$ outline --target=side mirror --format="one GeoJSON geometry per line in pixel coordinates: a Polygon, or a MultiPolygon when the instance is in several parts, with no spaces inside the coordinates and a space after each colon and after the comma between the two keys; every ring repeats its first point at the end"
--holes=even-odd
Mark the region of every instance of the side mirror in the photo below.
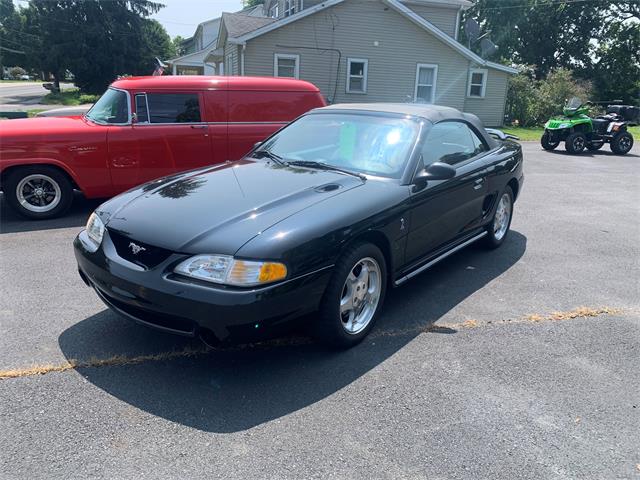
{"type": "Polygon", "coordinates": [[[254,150],[258,148],[258,147],[262,145],[263,142],[259,141],[259,142],[254,143],[253,148],[254,150]]]}
{"type": "Polygon", "coordinates": [[[421,188],[425,186],[429,180],[446,180],[452,178],[456,175],[456,169],[452,166],[448,164],[440,162],[434,162],[424,169],[422,170],[415,176],[414,181],[415,185],[421,188]]]}

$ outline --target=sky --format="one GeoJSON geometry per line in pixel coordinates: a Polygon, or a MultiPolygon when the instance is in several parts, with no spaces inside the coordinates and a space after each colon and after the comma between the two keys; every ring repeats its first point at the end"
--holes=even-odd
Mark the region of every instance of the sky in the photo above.
{"type": "Polygon", "coordinates": [[[156,0],[166,6],[153,16],[151,16],[162,24],[172,38],[178,35],[186,38],[192,36],[195,31],[198,24],[204,21],[212,19],[220,16],[222,12],[234,12],[239,10],[243,7],[241,0],[156,0]]]}
{"type": "MultiPolygon", "coordinates": [[[[222,12],[235,12],[242,8],[242,0],[155,0],[165,5],[159,12],[151,17],[157,20],[164,26],[168,33],[172,38],[178,35],[186,38],[192,36],[195,31],[198,24],[204,21],[219,17],[222,12]]],[[[13,0],[15,5],[26,6],[29,0],[13,0]]]]}

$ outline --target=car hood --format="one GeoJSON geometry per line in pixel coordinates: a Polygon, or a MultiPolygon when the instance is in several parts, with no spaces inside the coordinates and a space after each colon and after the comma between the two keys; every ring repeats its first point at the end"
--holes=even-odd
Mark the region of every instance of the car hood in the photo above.
{"type": "Polygon", "coordinates": [[[83,117],[77,116],[75,117],[45,117],[18,119],[3,121],[0,132],[3,136],[46,135],[48,136],[57,133],[66,133],[86,126],[86,122],[83,117]]]}
{"type": "Polygon", "coordinates": [[[107,228],[144,243],[182,253],[212,253],[232,255],[247,242],[271,226],[312,205],[361,185],[365,182],[356,177],[335,172],[288,167],[268,162],[245,159],[176,176],[156,180],[122,195],[122,201],[113,200],[104,205],[116,204],[114,211],[99,211],[102,218],[107,220],[107,228]]]}

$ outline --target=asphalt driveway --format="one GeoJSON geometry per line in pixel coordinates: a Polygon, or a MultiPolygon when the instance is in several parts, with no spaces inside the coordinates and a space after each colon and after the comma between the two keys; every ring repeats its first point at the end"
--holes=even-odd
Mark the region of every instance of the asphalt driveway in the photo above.
{"type": "Polygon", "coordinates": [[[499,250],[488,252],[471,246],[391,293],[376,329],[362,345],[345,352],[327,351],[298,335],[256,346],[205,352],[199,344],[147,330],[111,314],[78,277],[70,243],[97,203],[78,199],[69,217],[37,223],[20,220],[3,206],[0,227],[0,378],[0,405],[0,478],[377,478],[640,479],[640,147],[624,158],[603,152],[575,157],[541,151],[536,143],[525,143],[525,187],[516,206],[511,235],[499,250]]]}

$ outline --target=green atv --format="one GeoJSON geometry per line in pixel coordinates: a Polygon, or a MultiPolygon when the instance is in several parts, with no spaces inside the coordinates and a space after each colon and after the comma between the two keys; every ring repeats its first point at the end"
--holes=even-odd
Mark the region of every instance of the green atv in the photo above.
{"type": "Polygon", "coordinates": [[[564,140],[567,153],[581,153],[585,148],[591,151],[596,151],[603,147],[605,143],[609,143],[611,149],[615,154],[624,155],[630,151],[634,142],[633,136],[627,130],[628,126],[637,125],[640,120],[640,108],[626,105],[608,105],[606,114],[592,119],[589,115],[589,106],[607,102],[584,102],[576,97],[572,97],[563,109],[563,116],[550,119],[544,126],[545,130],[541,140],[542,147],[546,150],[554,150],[564,140]]]}

